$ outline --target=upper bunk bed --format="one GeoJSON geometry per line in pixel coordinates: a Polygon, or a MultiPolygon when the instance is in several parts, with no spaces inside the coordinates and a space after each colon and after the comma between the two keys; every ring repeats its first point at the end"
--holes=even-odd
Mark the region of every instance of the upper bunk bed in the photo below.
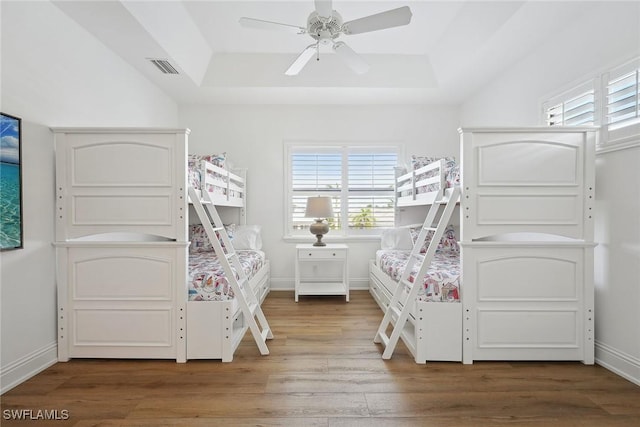
{"type": "Polygon", "coordinates": [[[55,139],[56,163],[56,243],[70,243],[80,240],[138,240],[147,238],[156,241],[167,241],[186,242],[186,230],[187,218],[185,214],[186,186],[186,160],[188,129],[150,128],[53,128],[55,139]]]}
{"type": "Polygon", "coordinates": [[[460,169],[453,157],[441,157],[443,158],[411,155],[411,168],[406,174],[403,168],[397,168],[396,186],[395,190],[397,207],[428,205],[437,200],[447,201],[450,196],[453,188],[460,185],[460,169]]]}
{"type": "Polygon", "coordinates": [[[229,167],[226,155],[226,153],[209,155],[191,154],[188,157],[188,184],[195,189],[200,198],[203,188],[209,193],[209,197],[216,206],[241,207],[245,207],[246,170],[229,167]]]}
{"type": "Polygon", "coordinates": [[[466,243],[516,234],[531,233],[525,238],[546,241],[550,236],[587,242],[593,242],[595,191],[595,151],[598,128],[590,127],[553,127],[469,128],[460,129],[462,162],[461,185],[464,195],[461,203],[465,213],[461,217],[461,240],[466,243]]]}

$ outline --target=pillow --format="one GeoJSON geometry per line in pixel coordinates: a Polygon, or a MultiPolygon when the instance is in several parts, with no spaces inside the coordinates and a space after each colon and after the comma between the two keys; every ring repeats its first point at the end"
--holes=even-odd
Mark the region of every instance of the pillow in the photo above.
{"type": "Polygon", "coordinates": [[[240,225],[235,228],[233,243],[234,248],[237,250],[262,250],[261,225],[240,225]]]}
{"type": "MultiPolygon", "coordinates": [[[[437,253],[459,253],[459,247],[453,225],[447,225],[445,230],[436,250],[437,253]]],[[[411,227],[410,230],[411,238],[414,245],[421,230],[422,226],[418,227],[411,227]]],[[[433,235],[433,232],[429,232],[426,240],[419,253],[426,253],[429,244],[433,235]]]]}
{"type": "MultiPolygon", "coordinates": [[[[191,243],[189,247],[189,253],[209,252],[214,250],[210,241],[202,224],[194,224],[189,226],[189,239],[191,243]]],[[[224,225],[230,239],[234,239],[235,224],[224,225]]],[[[224,248],[224,241],[219,237],[220,244],[224,248]]]]}
{"type": "Polygon", "coordinates": [[[204,155],[198,154],[188,154],[188,163],[190,167],[194,166],[199,169],[199,162],[202,160],[208,161],[208,162],[225,169],[226,163],[226,152],[219,154],[208,154],[204,155]]]}
{"type": "Polygon", "coordinates": [[[411,250],[413,246],[412,234],[408,228],[393,228],[383,230],[381,236],[381,249],[388,250],[411,250]]]}

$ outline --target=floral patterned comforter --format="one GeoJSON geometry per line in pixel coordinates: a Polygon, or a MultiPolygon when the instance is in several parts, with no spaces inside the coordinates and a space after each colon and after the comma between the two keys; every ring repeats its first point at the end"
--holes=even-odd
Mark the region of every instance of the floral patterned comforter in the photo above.
{"type": "MultiPolygon", "coordinates": [[[[418,293],[417,299],[423,301],[459,301],[460,273],[460,258],[459,253],[450,251],[436,253],[432,263],[425,276],[424,282],[418,293]]],[[[378,266],[396,282],[399,280],[407,264],[410,253],[409,251],[393,250],[378,250],[376,257],[376,262],[378,266]]],[[[409,281],[414,282],[418,270],[417,265],[415,265],[411,273],[409,281]]],[[[409,292],[408,286],[405,290],[409,292]]]]}
{"type": "MultiPolygon", "coordinates": [[[[219,301],[230,300],[234,298],[234,293],[224,273],[223,268],[216,255],[213,251],[189,253],[188,294],[189,301],[219,301]]],[[[237,253],[241,264],[245,273],[250,280],[262,267],[265,261],[264,253],[260,251],[240,250],[235,252],[237,253]]]]}

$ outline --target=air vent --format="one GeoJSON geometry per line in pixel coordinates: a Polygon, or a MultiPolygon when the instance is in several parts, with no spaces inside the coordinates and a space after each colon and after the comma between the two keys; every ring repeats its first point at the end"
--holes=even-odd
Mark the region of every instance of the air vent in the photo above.
{"type": "Polygon", "coordinates": [[[167,74],[179,74],[179,73],[167,60],[163,59],[149,59],[149,61],[155,65],[162,73],[167,74]]]}

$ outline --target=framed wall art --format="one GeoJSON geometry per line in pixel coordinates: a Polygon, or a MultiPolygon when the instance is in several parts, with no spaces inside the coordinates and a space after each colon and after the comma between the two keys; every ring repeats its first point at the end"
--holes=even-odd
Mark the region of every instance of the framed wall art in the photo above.
{"type": "Polygon", "coordinates": [[[19,249],[23,247],[22,189],[21,152],[21,119],[4,113],[0,113],[0,250],[19,249]]]}

